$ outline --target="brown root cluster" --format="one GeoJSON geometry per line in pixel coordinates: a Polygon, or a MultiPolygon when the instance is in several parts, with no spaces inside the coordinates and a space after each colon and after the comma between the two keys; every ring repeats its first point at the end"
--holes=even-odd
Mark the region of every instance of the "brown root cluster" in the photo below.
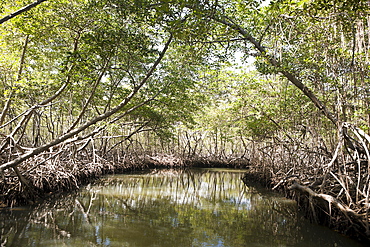
{"type": "Polygon", "coordinates": [[[81,158],[72,158],[61,152],[58,156],[51,159],[45,158],[54,154],[50,153],[44,153],[28,160],[17,168],[18,172],[13,169],[6,170],[3,174],[3,178],[0,182],[0,203],[1,207],[12,207],[27,204],[33,204],[38,200],[50,194],[66,191],[71,191],[77,189],[83,184],[106,173],[113,171],[117,168],[112,163],[102,159],[94,162],[81,158]]]}

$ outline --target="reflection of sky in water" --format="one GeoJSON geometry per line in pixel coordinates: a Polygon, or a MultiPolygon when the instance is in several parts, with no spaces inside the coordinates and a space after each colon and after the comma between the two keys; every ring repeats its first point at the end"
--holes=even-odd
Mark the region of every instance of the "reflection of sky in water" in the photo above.
{"type": "Polygon", "coordinates": [[[105,246],[111,246],[111,242],[109,238],[105,237],[107,238],[102,239],[100,236],[102,235],[101,231],[101,227],[102,226],[98,225],[96,227],[95,225],[95,230],[96,242],[98,245],[105,246]]]}
{"type": "Polygon", "coordinates": [[[224,240],[222,238],[218,237],[215,237],[217,238],[210,242],[209,240],[207,241],[203,241],[198,239],[194,239],[193,242],[192,246],[195,247],[221,247],[225,246],[224,244],[224,240]]]}
{"type": "Polygon", "coordinates": [[[250,210],[252,208],[251,201],[249,198],[244,198],[237,197],[239,198],[232,197],[223,201],[226,203],[235,204],[238,210],[250,210]]]}
{"type": "Polygon", "coordinates": [[[221,178],[217,177],[217,173],[210,173],[202,179],[196,178],[189,178],[186,174],[182,174],[181,178],[160,176],[157,175],[147,176],[151,182],[143,183],[142,178],[135,176],[126,176],[126,181],[122,180],[110,186],[97,187],[95,193],[103,195],[114,195],[126,200],[127,206],[134,208],[140,207],[144,201],[148,201],[167,200],[171,203],[177,205],[192,205],[193,207],[212,208],[216,208],[222,203],[234,204],[238,210],[248,210],[252,207],[250,199],[244,197],[246,188],[240,179],[240,175],[233,173],[225,173],[221,178]]]}

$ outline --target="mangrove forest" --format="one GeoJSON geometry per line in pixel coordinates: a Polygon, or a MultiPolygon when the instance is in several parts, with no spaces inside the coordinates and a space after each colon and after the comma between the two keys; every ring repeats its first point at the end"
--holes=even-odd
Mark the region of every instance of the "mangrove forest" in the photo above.
{"type": "MultiPolygon", "coordinates": [[[[182,239],[183,246],[248,246],[247,235],[262,229],[258,224],[252,224],[246,214],[269,223],[264,228],[272,233],[264,238],[265,246],[281,246],[273,236],[278,233],[284,238],[280,244],[292,243],[303,246],[299,239],[309,238],[281,229],[305,228],[310,223],[319,224],[364,243],[370,243],[370,2],[366,0],[67,0],[0,0],[0,212],[13,221],[12,210],[26,206],[37,207],[38,212],[27,214],[29,221],[42,222],[70,217],[80,219],[75,228],[84,230],[93,240],[95,229],[99,239],[91,246],[175,246],[180,243],[166,237],[139,242],[140,234],[131,242],[111,244],[112,236],[104,242],[100,230],[92,227],[92,223],[98,217],[123,216],[122,221],[106,223],[112,229],[123,224],[137,227],[155,236],[160,229],[136,222],[137,213],[176,215],[175,221],[156,222],[157,227],[169,227],[182,239]],[[242,197],[228,186],[240,187],[237,180],[250,189],[257,183],[285,198],[261,203],[254,212],[248,203],[261,200],[254,193],[242,197]],[[293,200],[308,223],[286,221],[285,217],[299,219],[287,199],[293,200]],[[228,171],[222,174],[195,170],[223,168],[228,171]],[[146,179],[127,173],[140,171],[153,175],[146,179]],[[212,231],[208,228],[225,222],[223,230],[212,231]],[[216,237],[206,244],[206,239],[198,230],[216,237]],[[239,205],[238,210],[225,208],[230,201],[239,205]],[[159,207],[164,202],[176,205],[175,209],[159,207]],[[170,188],[169,196],[154,200],[165,194],[164,184],[170,188]],[[208,205],[202,212],[195,211],[199,204],[208,205]],[[275,210],[277,214],[267,215],[264,210],[275,210]],[[112,203],[105,202],[108,189],[112,203]],[[45,209],[51,205],[55,201],[52,213],[45,209]],[[111,174],[123,174],[125,181],[111,174]],[[241,233],[232,238],[225,233],[241,233]],[[256,228],[243,228],[250,223],[256,228]],[[210,197],[217,201],[209,205],[210,197]],[[78,208],[83,214],[74,215],[78,208]],[[129,225],[126,216],[133,220],[129,225]],[[228,218],[234,223],[225,223],[228,218]]],[[[0,246],[7,246],[13,228],[0,222],[0,246]]],[[[72,233],[58,228],[52,221],[59,238],[69,238],[72,233]]],[[[129,240],[131,227],[121,231],[129,240]]],[[[72,245],[85,240],[73,239],[72,245]]]]}

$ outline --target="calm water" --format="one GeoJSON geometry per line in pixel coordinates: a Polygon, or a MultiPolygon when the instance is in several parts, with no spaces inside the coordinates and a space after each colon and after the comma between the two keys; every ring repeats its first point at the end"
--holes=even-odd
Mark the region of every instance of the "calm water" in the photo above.
{"type": "Polygon", "coordinates": [[[145,174],[130,174],[109,176],[72,194],[60,196],[55,200],[51,199],[35,207],[0,211],[0,246],[146,246],[170,247],[179,246],[311,246],[317,247],[326,246],[344,247],[361,245],[325,228],[310,224],[298,214],[295,203],[268,192],[262,192],[252,187],[246,187],[240,179],[242,171],[230,170],[203,170],[180,171],[168,170],[156,171],[145,174]]]}

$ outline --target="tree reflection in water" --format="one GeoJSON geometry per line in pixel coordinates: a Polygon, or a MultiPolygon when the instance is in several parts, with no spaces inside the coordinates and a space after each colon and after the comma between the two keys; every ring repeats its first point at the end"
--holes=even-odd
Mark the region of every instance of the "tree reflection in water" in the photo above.
{"type": "Polygon", "coordinates": [[[281,198],[266,191],[245,186],[241,180],[242,170],[220,170],[200,169],[198,170],[158,170],[143,174],[132,174],[108,176],[76,193],[61,196],[43,203],[34,208],[22,208],[18,210],[4,211],[0,213],[1,222],[0,226],[1,242],[5,246],[127,246],[314,246],[361,246],[331,231],[307,223],[298,213],[294,202],[281,198]]]}

